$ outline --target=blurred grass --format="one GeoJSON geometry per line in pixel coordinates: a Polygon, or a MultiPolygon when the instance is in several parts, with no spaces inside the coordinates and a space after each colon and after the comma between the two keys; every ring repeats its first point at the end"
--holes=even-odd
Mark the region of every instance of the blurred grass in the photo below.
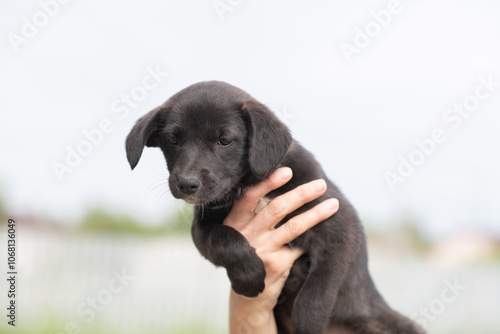
{"type": "MultiPolygon", "coordinates": [[[[88,333],[93,334],[123,334],[119,331],[112,331],[94,326],[83,326],[78,329],[80,330],[68,331],[64,331],[64,327],[59,327],[55,325],[47,326],[40,326],[32,325],[28,327],[23,326],[9,327],[11,328],[0,327],[0,334],[84,334],[88,333]]],[[[145,331],[138,331],[137,334],[166,334],[219,334],[224,332],[224,330],[207,330],[202,324],[198,325],[194,324],[188,327],[172,327],[163,329],[144,332],[145,331]]],[[[470,334],[471,332],[466,330],[462,331],[450,330],[452,331],[441,331],[435,334],[470,334]]],[[[480,334],[498,334],[498,332],[492,331],[485,331],[480,334]]]]}
{"type": "MultiPolygon", "coordinates": [[[[33,324],[29,326],[17,325],[14,327],[0,327],[0,334],[83,334],[87,333],[92,334],[122,334],[122,332],[117,330],[110,330],[93,326],[86,326],[78,327],[78,329],[72,329],[66,332],[63,325],[59,325],[54,324],[50,325],[42,325],[44,324],[37,325],[33,324]]],[[[180,327],[173,327],[144,332],[143,330],[139,330],[136,334],[166,334],[164,333],[173,334],[219,334],[224,331],[212,331],[208,330],[201,324],[198,325],[194,324],[188,327],[184,326],[180,327]]]]}
{"type": "Polygon", "coordinates": [[[161,225],[154,225],[147,222],[139,221],[127,215],[121,214],[115,214],[100,208],[94,208],[87,212],[78,224],[80,231],[87,232],[123,234],[146,235],[181,235],[190,233],[191,223],[193,216],[191,208],[177,211],[165,218],[161,225]]]}
{"type": "Polygon", "coordinates": [[[379,224],[369,221],[364,221],[364,228],[369,246],[384,247],[391,244],[390,248],[397,248],[399,252],[421,256],[425,256],[431,251],[433,244],[417,220],[412,216],[407,214],[400,218],[397,223],[388,228],[375,228],[379,224]]]}
{"type": "MultiPolygon", "coordinates": [[[[110,329],[95,322],[87,323],[79,323],[71,321],[65,321],[55,316],[49,316],[37,324],[33,323],[27,324],[18,319],[15,327],[4,324],[0,325],[0,334],[84,334],[88,333],[93,334],[122,334],[122,331],[115,329],[110,329]]],[[[148,328],[145,332],[143,328],[134,333],[141,334],[166,334],[219,334],[224,332],[224,329],[216,330],[207,329],[204,324],[198,323],[194,323],[187,325],[174,325],[157,329],[148,328]]],[[[127,330],[126,333],[133,333],[135,332],[127,330]]]]}

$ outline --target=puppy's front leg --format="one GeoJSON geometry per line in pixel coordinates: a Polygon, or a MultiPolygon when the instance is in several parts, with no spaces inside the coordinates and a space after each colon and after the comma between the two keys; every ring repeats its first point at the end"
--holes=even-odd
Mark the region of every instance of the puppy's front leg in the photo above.
{"type": "Polygon", "coordinates": [[[263,263],[244,236],[233,228],[223,225],[222,222],[225,216],[204,212],[203,219],[196,208],[192,226],[192,235],[194,243],[202,255],[215,265],[225,267],[233,289],[236,293],[249,297],[255,297],[264,290],[265,268],[263,263]]]}

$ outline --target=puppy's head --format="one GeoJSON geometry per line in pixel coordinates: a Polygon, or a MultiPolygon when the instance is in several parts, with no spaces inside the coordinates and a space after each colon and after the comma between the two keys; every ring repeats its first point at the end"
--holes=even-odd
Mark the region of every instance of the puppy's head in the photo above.
{"type": "Polygon", "coordinates": [[[263,179],[276,167],[286,154],[292,140],[288,128],[267,108],[240,89],[222,82],[211,81],[198,83],[188,87],[174,95],[162,105],[139,119],[127,137],[126,144],[127,157],[132,169],[136,166],[141,156],[144,146],[161,148],[165,156],[169,173],[169,186],[173,196],[192,204],[204,204],[226,200],[240,183],[253,174],[255,180],[263,179]]]}

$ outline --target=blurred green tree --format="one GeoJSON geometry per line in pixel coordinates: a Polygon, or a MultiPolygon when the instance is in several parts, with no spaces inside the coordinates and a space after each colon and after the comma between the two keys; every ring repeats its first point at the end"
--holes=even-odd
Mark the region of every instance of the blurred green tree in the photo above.
{"type": "Polygon", "coordinates": [[[88,211],[80,221],[79,226],[82,231],[89,232],[99,232],[108,233],[154,235],[177,234],[189,234],[192,217],[192,210],[187,209],[176,211],[164,219],[165,223],[157,226],[146,221],[139,221],[126,214],[118,214],[112,213],[101,208],[95,208],[88,211]]]}
{"type": "Polygon", "coordinates": [[[4,220],[5,217],[6,219],[7,213],[5,207],[4,200],[2,195],[0,192],[0,219],[4,220]]]}

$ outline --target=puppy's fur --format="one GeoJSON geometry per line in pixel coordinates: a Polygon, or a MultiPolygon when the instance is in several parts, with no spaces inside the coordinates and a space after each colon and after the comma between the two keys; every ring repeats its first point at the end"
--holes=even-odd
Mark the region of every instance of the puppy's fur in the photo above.
{"type": "Polygon", "coordinates": [[[169,172],[169,186],[173,196],[195,205],[192,232],[194,243],[203,256],[216,265],[225,267],[234,292],[253,298],[264,290],[265,266],[241,233],[221,224],[234,203],[246,188],[262,180],[278,167],[287,166],[293,170],[293,178],[285,185],[267,195],[271,199],[312,180],[321,178],[326,180],[329,189],[324,195],[300,208],[281,221],[278,226],[284,223],[294,216],[311,208],[327,198],[338,198],[341,207],[334,216],[317,225],[295,239],[290,245],[306,249],[306,254],[295,262],[274,311],[280,333],[315,334],[342,328],[349,332],[372,334],[398,334],[423,333],[420,329],[409,320],[389,308],[377,291],[367,269],[367,254],[364,234],[358,217],[352,206],[328,178],[310,153],[293,140],[286,126],[265,106],[243,91],[226,83],[211,81],[192,85],[174,95],[162,105],[140,118],[127,137],[126,146],[128,160],[133,170],[140,159],[144,146],[162,148],[169,172]]]}

